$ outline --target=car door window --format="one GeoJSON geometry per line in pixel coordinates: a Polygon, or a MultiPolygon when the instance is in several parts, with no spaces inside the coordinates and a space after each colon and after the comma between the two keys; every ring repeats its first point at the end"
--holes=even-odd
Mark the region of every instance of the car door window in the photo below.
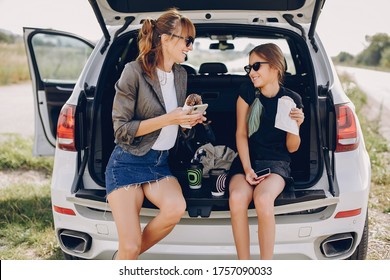
{"type": "Polygon", "coordinates": [[[64,35],[59,36],[55,34],[38,34],[33,37],[32,42],[37,63],[38,70],[41,80],[45,82],[52,82],[56,81],[69,82],[76,82],[85,64],[93,49],[81,41],[75,38],[63,36],[64,35]]]}

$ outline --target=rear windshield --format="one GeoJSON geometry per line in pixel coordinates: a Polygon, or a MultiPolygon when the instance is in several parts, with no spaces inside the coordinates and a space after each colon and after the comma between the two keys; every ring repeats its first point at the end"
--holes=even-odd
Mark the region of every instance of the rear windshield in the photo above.
{"type": "Polygon", "coordinates": [[[244,66],[249,63],[249,53],[255,46],[266,43],[273,43],[279,46],[283,52],[286,59],[287,69],[285,71],[295,76],[296,70],[291,54],[290,49],[285,39],[267,39],[245,38],[236,38],[233,40],[225,40],[206,38],[196,38],[193,47],[193,51],[188,53],[188,59],[185,64],[189,65],[197,71],[198,73],[200,65],[206,62],[220,62],[225,64],[228,70],[228,74],[240,74],[245,75],[244,66]]]}

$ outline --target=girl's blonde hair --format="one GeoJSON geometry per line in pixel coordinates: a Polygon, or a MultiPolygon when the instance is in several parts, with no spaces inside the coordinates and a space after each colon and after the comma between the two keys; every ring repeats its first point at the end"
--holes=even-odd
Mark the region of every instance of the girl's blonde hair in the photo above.
{"type": "Polygon", "coordinates": [[[278,79],[280,84],[282,84],[286,67],[285,59],[283,53],[279,47],[276,44],[272,43],[266,43],[268,44],[264,44],[257,46],[250,51],[249,55],[253,54],[254,53],[261,57],[267,61],[268,61],[271,68],[277,69],[278,73],[278,79]]]}
{"type": "Polygon", "coordinates": [[[143,69],[149,77],[153,79],[157,63],[162,61],[163,57],[161,41],[161,37],[164,33],[170,35],[175,34],[180,36],[185,30],[187,36],[195,37],[195,28],[192,22],[186,17],[180,14],[177,9],[173,8],[167,11],[156,20],[150,19],[145,20],[138,35],[139,54],[136,60],[140,61],[143,69]],[[176,34],[175,32],[180,32],[180,34],[176,34]]]}

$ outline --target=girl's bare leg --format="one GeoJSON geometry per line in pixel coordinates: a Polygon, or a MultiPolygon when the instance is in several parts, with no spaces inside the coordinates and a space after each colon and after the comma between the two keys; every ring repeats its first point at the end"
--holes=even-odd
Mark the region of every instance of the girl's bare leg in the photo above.
{"type": "Polygon", "coordinates": [[[231,220],[234,239],[238,257],[238,259],[250,259],[250,238],[249,234],[248,211],[248,206],[252,200],[253,194],[253,187],[247,183],[243,174],[238,174],[233,176],[229,184],[229,204],[231,215],[231,220]]]}
{"type": "Polygon", "coordinates": [[[274,202],[277,196],[282,192],[285,185],[284,179],[280,176],[276,174],[272,174],[265,179],[255,188],[254,193],[254,202],[258,218],[258,236],[260,248],[260,255],[261,259],[272,259],[274,251],[275,235],[275,227],[274,206],[274,202]]]}

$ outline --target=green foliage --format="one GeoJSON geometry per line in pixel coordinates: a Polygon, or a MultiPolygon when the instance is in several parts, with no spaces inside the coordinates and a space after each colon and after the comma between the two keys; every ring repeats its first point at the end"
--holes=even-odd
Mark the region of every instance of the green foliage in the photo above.
{"type": "Polygon", "coordinates": [[[353,62],[354,58],[354,56],[346,52],[340,52],[334,59],[335,62],[342,63],[349,63],[353,62]]]}
{"type": "Polygon", "coordinates": [[[30,78],[25,51],[24,45],[21,43],[9,44],[1,43],[0,41],[0,85],[5,85],[29,80],[30,78]]]}
{"type": "Polygon", "coordinates": [[[382,57],[390,48],[390,35],[383,33],[379,33],[372,36],[366,36],[366,40],[370,45],[360,53],[356,58],[356,63],[358,64],[370,66],[380,66],[382,57]]]}
{"type": "MultiPolygon", "coordinates": [[[[30,183],[22,183],[18,182],[10,185],[5,184],[0,187],[0,259],[24,260],[25,259],[61,259],[62,253],[55,238],[51,207],[50,188],[49,184],[37,185],[30,183]]],[[[38,170],[49,176],[52,170],[53,164],[53,158],[33,158],[31,153],[32,149],[32,140],[13,135],[1,135],[0,148],[0,170],[38,170]]]]}
{"type": "Polygon", "coordinates": [[[382,53],[382,54],[380,62],[380,66],[385,68],[389,68],[390,70],[390,48],[385,49],[382,53]]]}
{"type": "Polygon", "coordinates": [[[0,250],[0,259],[47,259],[61,259],[61,251],[56,240],[53,231],[54,226],[53,224],[50,195],[50,187],[47,185],[39,187],[28,185],[14,185],[0,189],[0,224],[0,246],[3,250],[0,250]]]}
{"type": "Polygon", "coordinates": [[[5,32],[0,31],[0,43],[5,43],[10,44],[15,42],[15,37],[9,34],[3,33],[5,32]]]}
{"type": "Polygon", "coordinates": [[[7,135],[2,137],[2,141],[0,141],[0,170],[13,170],[17,169],[32,170],[39,170],[45,172],[46,174],[50,174],[52,170],[53,166],[53,158],[50,157],[46,158],[38,158],[32,156],[32,139],[28,139],[15,135],[7,135]]]}

